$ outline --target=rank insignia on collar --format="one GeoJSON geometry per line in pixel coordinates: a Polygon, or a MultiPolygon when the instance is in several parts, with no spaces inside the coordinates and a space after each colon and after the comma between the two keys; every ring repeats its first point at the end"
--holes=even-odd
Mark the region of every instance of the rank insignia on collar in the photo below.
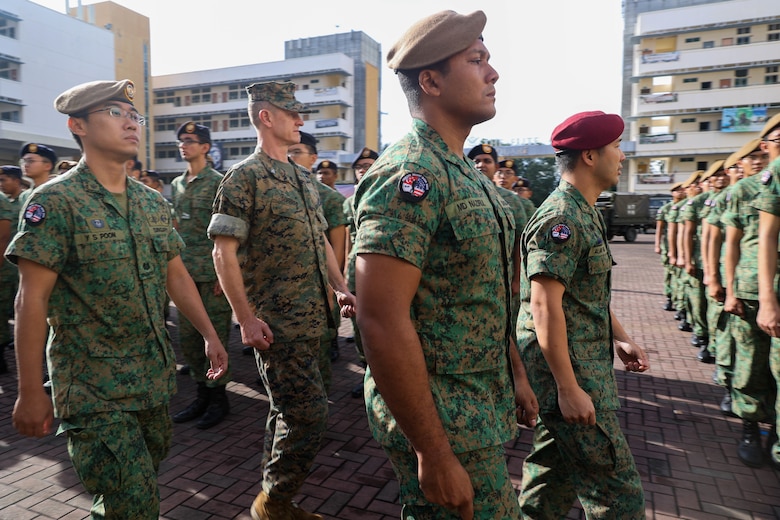
{"type": "Polygon", "coordinates": [[[90,222],[93,227],[99,229],[100,229],[106,226],[103,220],[99,219],[92,219],[90,222]]]}
{"type": "Polygon", "coordinates": [[[551,237],[555,243],[561,243],[565,242],[570,238],[571,234],[571,230],[566,224],[560,223],[552,227],[551,232],[551,237]]]}
{"type": "Polygon", "coordinates": [[[402,176],[398,184],[399,195],[404,200],[408,202],[420,202],[426,198],[430,190],[430,184],[426,177],[420,173],[411,172],[402,176]]]}
{"type": "Polygon", "coordinates": [[[39,203],[35,202],[27,206],[25,210],[24,215],[25,222],[29,225],[34,227],[42,224],[46,217],[46,211],[43,205],[39,203]]]}

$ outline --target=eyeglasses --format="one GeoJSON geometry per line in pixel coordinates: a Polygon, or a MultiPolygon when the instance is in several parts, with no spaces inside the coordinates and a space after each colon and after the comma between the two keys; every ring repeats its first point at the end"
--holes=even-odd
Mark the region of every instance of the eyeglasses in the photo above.
{"type": "Polygon", "coordinates": [[[288,152],[288,156],[295,157],[305,154],[309,155],[313,155],[312,153],[307,151],[301,150],[295,150],[288,152]]]}
{"type": "Polygon", "coordinates": [[[39,162],[44,162],[43,160],[37,159],[27,158],[23,158],[19,160],[19,165],[22,166],[31,164],[39,162]]]}
{"type": "Polygon", "coordinates": [[[100,112],[107,112],[111,117],[115,118],[126,117],[140,126],[145,126],[146,122],[146,118],[142,115],[135,111],[126,111],[116,106],[111,106],[89,112],[86,114],[92,114],[100,112]]]}
{"type": "Polygon", "coordinates": [[[764,139],[765,142],[771,142],[776,144],[780,144],[780,137],[777,137],[773,139],[764,139]]]}
{"type": "Polygon", "coordinates": [[[373,163],[359,163],[355,165],[355,170],[366,170],[370,168],[373,163]]]}
{"type": "Polygon", "coordinates": [[[183,140],[177,140],[177,145],[180,146],[187,146],[195,144],[203,144],[202,142],[191,139],[185,139],[183,140]]]}
{"type": "Polygon", "coordinates": [[[768,159],[768,154],[751,154],[747,156],[744,158],[750,161],[758,161],[768,159]]]}

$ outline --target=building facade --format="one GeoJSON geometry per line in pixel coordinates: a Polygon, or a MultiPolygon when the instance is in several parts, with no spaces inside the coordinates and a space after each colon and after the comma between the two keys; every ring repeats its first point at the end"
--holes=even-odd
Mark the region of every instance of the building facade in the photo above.
{"type": "Polygon", "coordinates": [[[53,102],[58,94],[77,84],[98,79],[115,79],[114,38],[112,32],[103,27],[90,24],[26,0],[4,0],[0,8],[0,158],[1,164],[17,164],[21,147],[28,142],[38,142],[52,147],[61,158],[77,158],[81,153],[66,126],[66,118],[54,109],[53,102]]]}
{"type": "MultiPolygon", "coordinates": [[[[780,11],[776,0],[713,1],[669,9],[670,2],[664,2],[668,8],[637,13],[631,38],[626,47],[632,58],[630,74],[625,83],[630,92],[624,99],[624,117],[627,121],[628,139],[635,143],[627,158],[628,174],[618,189],[639,192],[665,191],[671,184],[685,179],[694,171],[707,169],[713,162],[726,157],[755,136],[767,119],[780,111],[780,11]]],[[[624,6],[644,3],[626,0],[624,6]]],[[[627,15],[627,30],[631,19],[627,15]]],[[[656,6],[659,2],[647,1],[656,6]]]]}

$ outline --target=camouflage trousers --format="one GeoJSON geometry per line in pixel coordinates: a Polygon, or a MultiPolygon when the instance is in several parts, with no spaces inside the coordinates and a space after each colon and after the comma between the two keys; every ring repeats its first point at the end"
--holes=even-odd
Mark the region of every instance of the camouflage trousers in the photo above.
{"type": "Polygon", "coordinates": [[[673,267],[669,264],[668,259],[666,255],[666,251],[662,249],[661,257],[662,255],[662,262],[664,269],[664,296],[671,298],[673,293],[672,282],[673,284],[673,267]]]}
{"type": "MultiPolygon", "coordinates": [[[[714,348],[714,352],[718,369],[718,384],[727,388],[731,388],[731,382],[733,377],[735,354],[736,356],[736,345],[731,329],[731,322],[734,317],[729,312],[721,311],[717,321],[715,339],[710,341],[710,349],[714,348]]],[[[720,308],[723,309],[723,304],[719,304],[720,308]]]]}
{"type": "Polygon", "coordinates": [[[329,392],[332,379],[332,366],[331,353],[333,340],[338,337],[338,329],[340,325],[340,308],[336,300],[335,295],[333,295],[330,310],[333,321],[335,325],[335,328],[328,327],[327,332],[320,338],[319,359],[319,366],[321,375],[326,393],[329,392]]]}
{"type": "Polygon", "coordinates": [[[264,441],[263,472],[262,489],[275,499],[284,500],[292,499],[302,485],[319,450],[322,436],[327,424],[328,414],[327,396],[319,369],[320,338],[295,342],[275,343],[266,351],[255,350],[257,365],[270,402],[264,441]]]}
{"type": "Polygon", "coordinates": [[[362,342],[362,338],[359,330],[357,326],[357,322],[355,316],[349,319],[351,319],[353,327],[354,340],[357,353],[359,359],[364,367],[366,363],[365,355],[362,342]]]}
{"type": "Polygon", "coordinates": [[[732,410],[743,419],[753,421],[768,421],[775,423],[775,401],[777,388],[769,366],[769,357],[771,338],[756,325],[758,302],[754,300],[741,300],[744,308],[744,317],[732,316],[730,328],[736,345],[734,372],[732,380],[732,410]]]}
{"type": "Polygon", "coordinates": [[[691,325],[693,330],[693,334],[700,337],[705,337],[708,335],[707,312],[707,304],[705,287],[702,282],[703,272],[698,268],[693,276],[684,271],[682,273],[684,288],[687,295],[687,320],[691,325]]]}
{"type": "Polygon", "coordinates": [[[645,501],[640,477],[626,440],[620,428],[616,414],[610,411],[596,412],[596,425],[590,426],[566,423],[559,414],[541,413],[541,420],[535,428],[532,451],[524,460],[521,499],[522,519],[565,518],[572,507],[574,500],[578,498],[588,519],[645,519],[645,501]]]}
{"type": "MultiPolygon", "coordinates": [[[[772,338],[771,342],[770,357],[770,366],[776,385],[777,395],[780,395],[780,339],[776,338],[772,338]]],[[[776,441],[770,449],[770,455],[776,463],[780,463],[780,441],[776,441]]],[[[775,424],[776,431],[780,431],[780,399],[775,399],[775,424]]]]}
{"type": "Polygon", "coordinates": [[[155,520],[159,518],[160,500],[157,478],[160,463],[169,451],[172,435],[172,425],[166,404],[148,410],[91,414],[64,419],[60,427],[60,432],[66,432],[68,452],[75,470],[87,491],[94,496],[91,511],[91,519],[120,520],[155,520]]]}
{"type": "Polygon", "coordinates": [[[707,305],[707,311],[706,315],[707,321],[707,335],[709,339],[708,350],[711,354],[716,355],[716,343],[719,332],[718,325],[723,313],[723,303],[711,297],[707,293],[706,297],[707,305]]]}
{"type": "MultiPolygon", "coordinates": [[[[12,340],[11,330],[9,322],[14,316],[14,301],[18,286],[18,272],[13,268],[4,265],[0,270],[0,345],[4,345],[12,340]]],[[[9,262],[5,259],[4,264],[9,262]]],[[[1,356],[3,351],[0,351],[1,356]]]]}
{"type": "Polygon", "coordinates": [[[672,274],[672,297],[674,308],[677,310],[686,310],[688,305],[687,298],[687,293],[685,289],[684,279],[683,277],[687,275],[683,269],[675,266],[671,266],[672,274]]]}
{"type": "MultiPolygon", "coordinates": [[[[520,517],[517,495],[512,485],[506,463],[504,448],[498,445],[456,455],[464,468],[469,474],[474,490],[474,519],[492,520],[497,519],[513,520],[520,517]]],[[[460,515],[441,506],[428,502],[420,489],[417,471],[417,458],[410,446],[408,450],[395,450],[383,446],[390,460],[401,489],[402,520],[460,520],[460,515]]]]}
{"type": "MultiPolygon", "coordinates": [[[[186,317],[179,311],[178,316],[180,347],[186,362],[190,367],[190,375],[195,382],[204,383],[211,388],[225,385],[231,381],[230,364],[226,373],[216,381],[207,379],[206,373],[210,366],[209,361],[205,353],[205,345],[203,337],[186,317]]],[[[232,326],[232,310],[224,294],[214,295],[215,280],[210,282],[195,282],[208,315],[223,345],[227,350],[232,326]]]]}

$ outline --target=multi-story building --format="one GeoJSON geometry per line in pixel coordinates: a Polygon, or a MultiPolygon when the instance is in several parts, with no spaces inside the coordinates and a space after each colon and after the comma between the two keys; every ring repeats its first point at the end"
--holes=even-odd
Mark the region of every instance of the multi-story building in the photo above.
{"type": "Polygon", "coordinates": [[[270,81],[293,81],[297,87],[297,99],[313,108],[311,113],[302,115],[304,122],[302,130],[317,137],[319,160],[329,159],[342,166],[339,173],[340,180],[349,180],[352,174],[349,168],[355,152],[365,145],[379,149],[379,44],[360,31],[285,42],[286,59],[282,61],[158,76],[153,77],[156,148],[154,167],[167,180],[181,173],[185,166],[177,150],[175,130],[185,121],[192,120],[211,128],[213,157],[219,170],[224,170],[242,160],[255,149],[256,135],[249,120],[245,87],[255,82],[270,81]]]}
{"type": "Polygon", "coordinates": [[[110,30],[71,17],[26,0],[4,0],[0,9],[0,158],[1,164],[14,164],[18,162],[20,148],[27,142],[39,142],[50,146],[63,158],[78,157],[81,153],[66,126],[66,118],[54,110],[53,101],[59,93],[77,84],[88,81],[115,78],[114,36],[110,30]]]}
{"type": "Polygon", "coordinates": [[[638,13],[629,48],[632,55],[630,104],[624,116],[629,123],[630,140],[634,142],[633,151],[628,154],[628,174],[619,189],[641,192],[664,190],[672,183],[686,179],[693,171],[706,169],[715,161],[726,157],[756,135],[767,119],[780,111],[780,12],[776,0],[730,0],[638,13]]]}

